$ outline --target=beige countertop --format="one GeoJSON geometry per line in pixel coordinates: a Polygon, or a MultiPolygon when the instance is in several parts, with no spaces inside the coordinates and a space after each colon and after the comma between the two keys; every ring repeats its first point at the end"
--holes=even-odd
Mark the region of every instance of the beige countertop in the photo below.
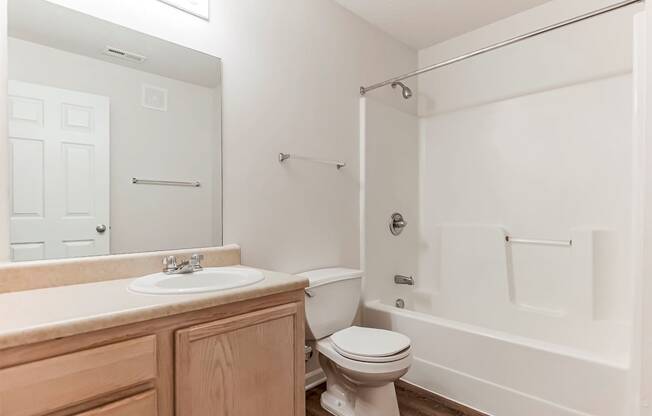
{"type": "Polygon", "coordinates": [[[164,317],[303,288],[308,285],[307,279],[287,274],[262,270],[265,278],[262,282],[245,287],[211,293],[180,295],[147,295],[130,292],[127,287],[134,278],[38,289],[0,294],[0,349],[23,345],[164,317]]]}

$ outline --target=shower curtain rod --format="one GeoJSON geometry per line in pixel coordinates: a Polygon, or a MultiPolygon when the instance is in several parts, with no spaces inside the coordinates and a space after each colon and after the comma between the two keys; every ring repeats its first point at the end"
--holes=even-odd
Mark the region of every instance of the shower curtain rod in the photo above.
{"type": "Polygon", "coordinates": [[[509,39],[463,55],[435,64],[417,70],[367,87],[360,87],[360,94],[363,96],[368,92],[382,87],[397,82],[420,75],[427,72],[457,63],[488,52],[519,42],[571,25],[586,20],[638,3],[642,3],[646,0],[626,0],[564,21],[515,37],[509,39]]]}

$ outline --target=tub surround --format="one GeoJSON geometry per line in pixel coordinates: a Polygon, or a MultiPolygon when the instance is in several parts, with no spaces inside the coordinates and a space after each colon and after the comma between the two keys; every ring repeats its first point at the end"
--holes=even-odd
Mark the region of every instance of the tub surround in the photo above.
{"type": "Polygon", "coordinates": [[[230,266],[239,265],[241,261],[241,254],[239,245],[232,244],[226,246],[140,253],[68,259],[10,263],[0,264],[0,293],[12,292],[61,286],[122,279],[154,273],[161,271],[161,261],[163,257],[172,255],[180,257],[188,257],[193,253],[199,253],[204,255],[203,264],[207,267],[230,266]]]}

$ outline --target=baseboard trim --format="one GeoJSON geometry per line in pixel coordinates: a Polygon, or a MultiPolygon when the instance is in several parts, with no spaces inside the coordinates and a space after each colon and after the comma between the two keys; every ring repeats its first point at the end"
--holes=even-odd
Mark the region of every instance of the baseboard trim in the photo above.
{"type": "Polygon", "coordinates": [[[324,373],[321,368],[308,372],[305,376],[305,391],[309,390],[325,382],[326,381],[326,377],[324,373]]]}

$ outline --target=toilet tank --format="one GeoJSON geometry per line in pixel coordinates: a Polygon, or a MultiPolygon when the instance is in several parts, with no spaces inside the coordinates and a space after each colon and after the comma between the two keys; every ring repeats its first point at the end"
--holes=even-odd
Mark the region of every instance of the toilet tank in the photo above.
{"type": "Polygon", "coordinates": [[[341,268],[328,268],[304,272],[297,275],[310,279],[310,283],[306,291],[305,307],[306,319],[306,337],[310,340],[317,340],[327,337],[340,330],[351,326],[357,313],[361,295],[361,287],[362,271],[353,269],[341,268]]]}

